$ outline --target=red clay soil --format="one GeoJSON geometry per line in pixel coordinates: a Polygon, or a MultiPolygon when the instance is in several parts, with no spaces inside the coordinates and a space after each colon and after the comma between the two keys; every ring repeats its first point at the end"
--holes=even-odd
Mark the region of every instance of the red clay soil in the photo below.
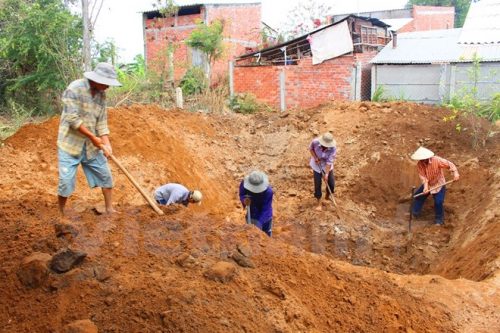
{"type": "Polygon", "coordinates": [[[162,207],[166,215],[158,216],[114,164],[110,163],[115,181],[114,201],[120,213],[110,216],[96,214],[94,208],[103,205],[101,192],[89,189],[80,170],[75,194],[69,200],[68,218],[79,233],[75,238],[57,238],[53,228],[59,221],[56,205],[57,173],[56,138],[59,118],[55,117],[43,123],[26,125],[0,147],[0,204],[0,332],[64,332],[65,325],[76,320],[90,319],[103,332],[500,332],[499,263],[499,136],[493,136],[479,151],[471,148],[469,133],[456,133],[453,123],[443,123],[444,109],[406,103],[340,103],[309,110],[286,113],[261,113],[253,115],[191,113],[163,110],[154,106],[134,106],[110,110],[111,139],[115,155],[148,193],[161,184],[175,181],[204,192],[202,206],[162,207]],[[412,185],[418,185],[414,164],[408,157],[421,143],[457,164],[462,178],[447,189],[445,227],[433,227],[432,199],[427,203],[422,218],[414,221],[412,233],[408,233],[408,196],[412,185]],[[252,226],[244,225],[243,211],[237,199],[237,188],[242,176],[256,167],[267,172],[275,192],[274,234],[272,240],[252,226]],[[325,201],[322,212],[313,211],[312,181],[307,148],[311,139],[329,129],[335,134],[339,148],[336,164],[336,209],[325,201]],[[63,275],[52,272],[39,288],[26,288],[17,276],[23,259],[37,251],[52,255],[66,246],[88,253],[80,266],[63,275]]]}

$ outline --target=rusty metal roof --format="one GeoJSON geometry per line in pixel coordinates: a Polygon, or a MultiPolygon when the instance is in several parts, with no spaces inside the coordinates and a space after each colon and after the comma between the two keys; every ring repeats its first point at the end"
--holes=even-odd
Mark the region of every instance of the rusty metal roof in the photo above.
{"type": "Polygon", "coordinates": [[[374,26],[385,27],[389,27],[389,25],[376,18],[365,17],[354,15],[349,15],[339,21],[323,26],[303,35],[282,43],[250,53],[244,54],[236,58],[236,60],[239,60],[255,56],[255,55],[260,54],[270,53],[276,50],[280,50],[282,47],[294,44],[300,43],[306,40],[308,36],[312,34],[341,23],[349,18],[357,18],[365,20],[371,22],[374,26]]]}

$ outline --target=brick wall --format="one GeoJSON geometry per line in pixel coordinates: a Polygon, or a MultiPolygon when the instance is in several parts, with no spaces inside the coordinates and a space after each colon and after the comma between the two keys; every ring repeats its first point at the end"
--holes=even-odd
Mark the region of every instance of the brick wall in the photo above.
{"type": "Polygon", "coordinates": [[[370,99],[371,79],[371,66],[369,62],[378,52],[368,52],[351,54],[328,60],[318,65],[312,65],[312,57],[307,57],[299,61],[298,65],[278,66],[266,66],[234,67],[233,84],[235,93],[251,93],[255,95],[257,100],[276,108],[280,108],[280,82],[279,78],[280,72],[285,71],[285,95],[287,109],[294,109],[314,107],[332,100],[350,100],[354,82],[353,70],[357,63],[361,63],[361,93],[362,99],[370,99]]]}
{"type": "Polygon", "coordinates": [[[328,60],[318,65],[312,65],[312,58],[310,57],[301,60],[299,65],[295,66],[287,66],[286,71],[286,102],[287,108],[304,108],[313,107],[331,100],[346,100],[350,99],[351,90],[352,72],[354,63],[354,59],[352,55],[346,55],[338,58],[328,60]]]}
{"type": "Polygon", "coordinates": [[[209,23],[218,19],[224,21],[224,53],[221,59],[215,63],[212,69],[212,77],[216,78],[227,74],[228,70],[228,61],[244,53],[246,47],[256,47],[261,41],[260,31],[261,23],[261,5],[250,5],[234,5],[230,6],[214,5],[207,5],[207,19],[209,23]]]}
{"type": "Polygon", "coordinates": [[[145,40],[146,45],[145,56],[149,67],[157,71],[168,68],[168,52],[167,48],[170,42],[173,47],[174,51],[174,77],[177,81],[182,77],[189,66],[191,58],[190,52],[188,52],[188,47],[184,44],[184,40],[189,36],[196,26],[196,22],[202,18],[202,14],[197,14],[180,16],[176,19],[171,17],[169,18],[157,18],[146,21],[145,40]]]}
{"type": "Polygon", "coordinates": [[[406,32],[421,31],[445,29],[450,29],[454,28],[454,20],[455,12],[454,7],[421,6],[413,6],[413,20],[397,31],[399,32],[406,32]]]}
{"type": "Polygon", "coordinates": [[[184,42],[194,29],[197,21],[205,19],[210,23],[217,19],[223,19],[225,23],[224,32],[224,56],[216,62],[212,69],[212,78],[217,79],[226,75],[228,70],[228,61],[233,58],[244,53],[246,47],[251,46],[255,47],[260,41],[261,8],[260,4],[247,4],[243,5],[207,5],[203,7],[200,14],[178,16],[177,18],[157,18],[146,21],[145,41],[146,45],[145,56],[149,66],[157,70],[161,69],[160,65],[168,69],[167,48],[168,42],[173,43],[175,49],[174,56],[174,79],[179,81],[192,63],[191,52],[184,42]]]}
{"type": "Polygon", "coordinates": [[[279,107],[280,103],[279,73],[284,66],[257,66],[253,67],[235,67],[233,80],[234,86],[234,91],[237,93],[242,93],[246,92],[254,94],[260,102],[262,102],[274,107],[279,107]]]}

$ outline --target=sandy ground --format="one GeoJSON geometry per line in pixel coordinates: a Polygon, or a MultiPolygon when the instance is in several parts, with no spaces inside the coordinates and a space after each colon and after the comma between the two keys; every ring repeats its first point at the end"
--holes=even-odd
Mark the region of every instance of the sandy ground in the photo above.
{"type": "Polygon", "coordinates": [[[500,237],[499,210],[499,166],[500,146],[496,135],[480,150],[471,149],[469,133],[456,133],[453,123],[443,123],[444,109],[406,103],[337,103],[305,111],[284,113],[260,113],[255,115],[186,113],[149,106],[134,106],[110,110],[111,138],[115,155],[149,194],[162,183],[178,182],[205,193],[202,206],[162,208],[166,215],[158,216],[114,164],[110,163],[115,181],[114,199],[119,213],[111,216],[95,214],[102,204],[100,190],[90,190],[80,169],[76,193],[69,199],[68,218],[78,231],[77,237],[57,238],[53,227],[60,222],[56,207],[57,170],[56,139],[59,118],[53,118],[41,124],[25,126],[0,147],[0,205],[0,332],[62,332],[65,325],[75,320],[90,319],[103,332],[500,332],[499,261],[500,237]],[[446,201],[446,226],[434,227],[432,200],[427,201],[422,218],[413,221],[412,232],[408,232],[409,193],[418,183],[415,165],[408,157],[421,143],[458,165],[462,180],[449,186],[446,201]],[[254,168],[267,172],[275,192],[274,235],[272,239],[244,221],[244,212],[237,198],[237,188],[242,177],[254,168]],[[338,158],[335,165],[337,208],[325,201],[322,212],[314,211],[312,173],[308,165],[308,143],[327,129],[333,132],[338,143],[338,158]],[[21,283],[18,274],[22,260],[36,251],[52,255],[67,246],[88,253],[84,262],[64,275],[51,272],[41,286],[31,289],[21,283]]]}

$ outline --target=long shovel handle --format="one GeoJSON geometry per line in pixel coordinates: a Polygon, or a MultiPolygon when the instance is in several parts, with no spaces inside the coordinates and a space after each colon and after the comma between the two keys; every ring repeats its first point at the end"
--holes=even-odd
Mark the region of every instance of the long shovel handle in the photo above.
{"type": "Polygon", "coordinates": [[[453,180],[449,181],[448,181],[441,185],[438,185],[429,189],[429,191],[425,193],[423,192],[412,197],[415,198],[425,195],[429,194],[431,191],[440,187],[444,186],[453,182],[455,181],[453,180]]]}
{"type": "MultiPolygon", "coordinates": [[[[160,215],[164,215],[163,211],[159,208],[149,195],[145,192],[139,184],[134,178],[118,160],[114,155],[110,154],[109,155],[109,156],[118,167],[124,173],[134,186],[141,194],[155,211],[157,213],[160,215]]],[[[102,149],[105,150],[105,148],[101,146],[102,149]]]]}

